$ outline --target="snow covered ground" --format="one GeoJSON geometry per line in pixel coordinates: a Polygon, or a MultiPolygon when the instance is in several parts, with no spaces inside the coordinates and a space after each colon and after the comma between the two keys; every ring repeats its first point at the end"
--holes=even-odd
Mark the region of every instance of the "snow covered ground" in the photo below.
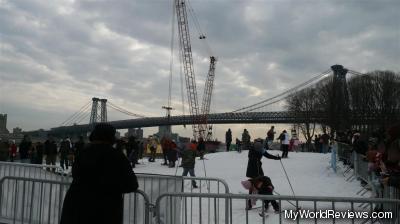
{"type": "MultiPolygon", "coordinates": [[[[347,182],[340,169],[336,174],[329,166],[330,154],[308,153],[301,153],[289,152],[289,158],[282,160],[294,189],[296,196],[324,196],[347,197],[359,197],[356,193],[361,189],[359,181],[347,182]]],[[[222,178],[228,183],[231,193],[246,193],[246,190],[241,186],[240,181],[247,179],[245,176],[248,159],[246,150],[241,153],[233,152],[221,152],[207,155],[204,161],[206,169],[207,177],[211,177],[222,178]]],[[[262,158],[264,174],[270,177],[275,187],[276,191],[283,195],[293,195],[281,165],[279,161],[262,158]]],[[[169,168],[161,165],[161,159],[154,163],[150,163],[144,160],[134,170],[135,172],[144,173],[175,175],[177,170],[177,175],[182,175],[182,169],[169,168]]],[[[245,201],[234,201],[233,205],[234,217],[234,223],[245,223],[245,218],[246,214],[244,210],[245,201]]],[[[196,160],[195,172],[198,177],[205,177],[203,162],[201,160],[196,160]]],[[[257,213],[261,210],[249,211],[249,223],[260,223],[261,217],[257,213]]],[[[279,215],[272,213],[270,208],[268,222],[273,223],[277,223],[279,215]],[[269,221],[276,220],[273,222],[269,221]]],[[[292,209],[293,207],[286,202],[283,202],[282,208],[292,209]]],[[[271,154],[280,154],[280,151],[270,151],[271,154]]],[[[257,206],[261,205],[260,200],[257,206]]],[[[347,209],[346,206],[341,209],[347,209]]],[[[342,223],[350,222],[348,220],[342,223]]],[[[366,197],[370,196],[367,193],[366,197]]]]}

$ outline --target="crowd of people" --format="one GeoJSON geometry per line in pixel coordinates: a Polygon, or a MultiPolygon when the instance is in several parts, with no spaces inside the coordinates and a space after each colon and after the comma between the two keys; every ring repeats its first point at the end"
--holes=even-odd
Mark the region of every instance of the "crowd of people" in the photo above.
{"type": "MultiPolygon", "coordinates": [[[[400,189],[400,126],[395,126],[385,131],[376,132],[369,135],[361,133],[357,131],[350,131],[345,133],[341,133],[338,137],[338,140],[351,146],[351,154],[352,158],[351,161],[359,160],[363,160],[365,165],[367,163],[368,175],[369,175],[368,180],[360,179],[362,186],[369,184],[374,192],[376,197],[382,197],[384,186],[391,186],[400,189]]],[[[353,166],[359,166],[361,163],[354,162],[353,166]]],[[[362,167],[352,167],[356,169],[362,169],[362,167]]]]}

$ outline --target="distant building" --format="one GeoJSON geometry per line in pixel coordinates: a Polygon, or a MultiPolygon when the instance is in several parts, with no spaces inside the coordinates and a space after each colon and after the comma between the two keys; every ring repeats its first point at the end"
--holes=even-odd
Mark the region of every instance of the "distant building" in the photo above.
{"type": "Polygon", "coordinates": [[[0,114],[0,134],[9,134],[9,132],[7,128],[7,114],[0,114]]]}

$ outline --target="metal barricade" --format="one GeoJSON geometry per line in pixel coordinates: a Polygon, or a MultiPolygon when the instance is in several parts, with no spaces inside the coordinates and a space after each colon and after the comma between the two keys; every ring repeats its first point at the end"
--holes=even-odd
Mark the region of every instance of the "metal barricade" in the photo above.
{"type": "Polygon", "coordinates": [[[7,176],[20,177],[40,179],[47,180],[52,180],[65,181],[69,178],[65,176],[67,175],[63,175],[63,170],[58,166],[49,165],[33,164],[26,163],[8,162],[0,162],[0,178],[7,176]]]}
{"type": "MultiPolygon", "coordinates": [[[[66,193],[71,183],[60,181],[35,179],[19,177],[3,177],[0,181],[0,223],[37,223],[46,224],[59,223],[61,215],[62,204],[66,193]]],[[[150,220],[149,214],[150,208],[150,203],[148,197],[144,192],[140,190],[134,193],[124,195],[124,223],[143,223],[148,224],[150,220]]]]}
{"type": "Polygon", "coordinates": [[[162,213],[168,215],[165,217],[157,216],[157,223],[162,224],[173,224],[178,223],[189,224],[218,223],[232,224],[237,223],[243,224],[256,223],[341,223],[378,223],[381,221],[392,224],[399,224],[400,222],[397,215],[400,208],[400,200],[390,199],[357,198],[343,197],[331,197],[289,196],[275,195],[271,196],[261,195],[233,194],[181,193],[169,193],[161,195],[157,200],[156,205],[156,210],[157,214],[162,213]],[[185,202],[188,198],[209,199],[214,202],[218,199],[227,199],[235,202],[229,211],[235,217],[228,219],[216,213],[217,204],[212,205],[211,211],[205,209],[199,206],[192,207],[189,212],[185,212],[188,206],[185,202]],[[266,202],[272,200],[276,200],[279,205],[279,213],[275,215],[269,214],[264,208],[266,202]],[[181,217],[168,216],[170,210],[176,209],[169,206],[170,201],[181,201],[181,217]],[[245,210],[245,205],[248,200],[254,200],[256,199],[261,200],[261,208],[256,208],[252,210],[245,210]],[[374,206],[378,204],[382,204],[391,206],[392,210],[381,213],[375,213],[374,206]],[[359,208],[357,204],[369,204],[368,208],[359,208]],[[362,218],[355,218],[360,215],[362,218]],[[308,214],[308,218],[304,217],[308,214]],[[295,217],[296,213],[299,216],[295,217]]]}
{"type": "MultiPolygon", "coordinates": [[[[186,192],[195,193],[230,193],[229,188],[227,183],[223,180],[218,178],[204,177],[193,177],[173,176],[153,174],[137,173],[136,175],[138,179],[139,184],[139,188],[145,192],[149,197],[150,203],[155,204],[157,198],[161,195],[167,193],[186,192]],[[192,181],[196,181],[197,188],[193,188],[192,181]]],[[[205,201],[197,201],[194,199],[189,199],[185,202],[192,205],[200,203],[200,206],[207,206],[211,203],[209,200],[205,201]]],[[[225,214],[228,215],[229,204],[229,200],[219,199],[215,202],[218,204],[223,203],[225,204],[224,208],[226,209],[225,214]]],[[[179,209],[175,209],[167,212],[174,215],[174,216],[178,217],[181,215],[179,209]]],[[[181,205],[179,202],[174,200],[175,204],[170,207],[172,208],[177,208],[181,205]]],[[[150,221],[155,222],[155,219],[150,221]]],[[[165,214],[158,214],[163,216],[165,214]]],[[[216,211],[219,213],[219,209],[216,211]]]]}

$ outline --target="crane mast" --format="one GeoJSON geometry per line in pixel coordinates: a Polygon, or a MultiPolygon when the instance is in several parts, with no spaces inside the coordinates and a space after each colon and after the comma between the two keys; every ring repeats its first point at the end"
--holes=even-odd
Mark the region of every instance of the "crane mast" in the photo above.
{"type": "MultiPolygon", "coordinates": [[[[210,64],[208,73],[205,85],[202,101],[201,113],[202,117],[201,127],[200,130],[203,134],[204,137],[205,135],[205,130],[207,130],[207,121],[210,110],[211,101],[214,83],[215,73],[216,58],[212,55],[210,58],[210,64]]],[[[208,141],[211,136],[207,134],[207,139],[208,141]]]]}
{"type": "Polygon", "coordinates": [[[203,131],[200,131],[200,126],[198,117],[199,113],[199,110],[197,94],[195,77],[192,54],[190,36],[188,23],[187,10],[186,4],[185,0],[175,0],[175,6],[176,10],[178,27],[181,58],[182,61],[185,78],[189,108],[190,114],[193,120],[193,124],[192,126],[194,139],[197,139],[197,137],[203,137],[203,131]]]}

